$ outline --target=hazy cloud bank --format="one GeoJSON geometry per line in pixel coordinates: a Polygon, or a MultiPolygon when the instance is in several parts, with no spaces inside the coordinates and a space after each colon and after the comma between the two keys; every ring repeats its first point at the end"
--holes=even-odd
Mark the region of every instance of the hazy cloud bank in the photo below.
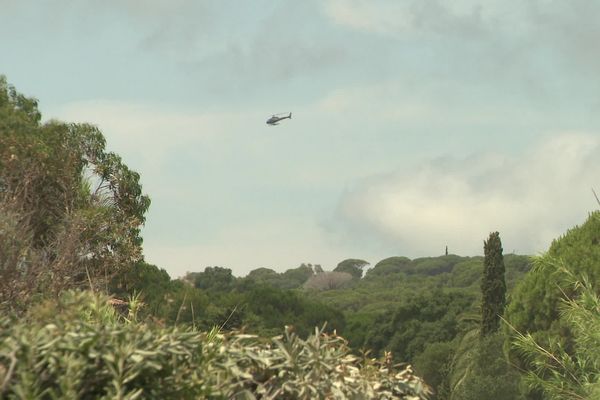
{"type": "Polygon", "coordinates": [[[443,158],[428,161],[418,167],[366,179],[342,197],[337,215],[341,223],[339,227],[370,241],[382,240],[386,243],[395,244],[398,254],[413,256],[438,254],[447,243],[452,252],[465,255],[480,254],[482,241],[490,231],[500,231],[507,251],[515,250],[520,253],[534,253],[545,250],[552,239],[563,233],[570,227],[584,220],[588,212],[597,207],[590,188],[600,188],[600,137],[596,134],[566,133],[549,137],[533,148],[513,157],[497,154],[483,154],[461,159],[443,158]]]}

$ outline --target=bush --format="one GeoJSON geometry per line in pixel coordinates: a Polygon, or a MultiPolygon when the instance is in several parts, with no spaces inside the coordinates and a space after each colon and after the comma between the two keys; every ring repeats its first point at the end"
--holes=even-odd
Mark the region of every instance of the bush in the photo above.
{"type": "Polygon", "coordinates": [[[210,332],[199,332],[189,328],[163,327],[136,321],[139,304],[134,298],[129,305],[130,309],[118,311],[109,302],[108,298],[86,292],[67,292],[55,303],[47,302],[33,309],[22,320],[13,320],[6,316],[0,317],[0,382],[4,382],[0,392],[2,398],[136,399],[141,398],[176,399],[251,399],[255,398],[316,399],[352,398],[425,399],[430,391],[419,378],[415,377],[409,366],[398,369],[392,365],[390,354],[382,361],[351,355],[344,339],[334,334],[329,335],[318,329],[304,341],[287,328],[284,335],[268,339],[237,332],[222,334],[215,329],[210,332]]]}

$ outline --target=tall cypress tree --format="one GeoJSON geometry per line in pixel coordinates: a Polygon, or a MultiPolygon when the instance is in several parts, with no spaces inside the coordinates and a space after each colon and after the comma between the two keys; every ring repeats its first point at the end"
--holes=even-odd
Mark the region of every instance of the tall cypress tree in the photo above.
{"type": "Polygon", "coordinates": [[[505,267],[503,257],[503,251],[500,237],[498,232],[492,232],[487,241],[484,241],[484,269],[481,287],[482,293],[481,318],[481,336],[485,336],[498,330],[500,323],[500,317],[503,313],[506,302],[505,296],[506,292],[505,273],[505,267]]]}

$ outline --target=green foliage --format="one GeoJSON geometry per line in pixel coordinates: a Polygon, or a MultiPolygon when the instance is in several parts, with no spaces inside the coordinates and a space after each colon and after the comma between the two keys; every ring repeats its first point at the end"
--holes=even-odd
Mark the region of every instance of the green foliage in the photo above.
{"type": "Polygon", "coordinates": [[[7,398],[115,398],[124,399],[147,398],[188,398],[193,395],[202,396],[210,393],[205,382],[195,378],[190,372],[203,360],[203,337],[189,331],[155,328],[125,320],[109,305],[106,298],[92,296],[86,293],[70,292],[60,298],[57,304],[48,302],[31,311],[29,316],[18,323],[10,324],[7,318],[2,319],[2,336],[0,351],[0,366],[14,365],[11,373],[5,377],[9,385],[3,389],[7,398]]]}
{"type": "Polygon", "coordinates": [[[194,275],[194,286],[201,289],[212,291],[226,291],[231,289],[235,283],[235,279],[232,273],[231,269],[215,266],[217,267],[209,267],[205,268],[204,272],[196,273],[194,275]]]}
{"type": "Polygon", "coordinates": [[[253,270],[244,278],[257,284],[262,284],[275,287],[279,287],[279,284],[281,280],[280,274],[273,270],[268,268],[260,268],[253,270]]]}
{"type": "Polygon", "coordinates": [[[451,341],[456,337],[459,332],[458,316],[472,305],[472,298],[462,292],[439,290],[422,293],[409,299],[398,307],[393,313],[381,315],[377,320],[374,328],[369,333],[365,341],[365,346],[378,352],[384,349],[391,351],[398,359],[410,362],[425,349],[427,343],[451,341]]]}
{"type": "MultiPolygon", "coordinates": [[[[351,287],[309,293],[315,298],[344,312],[346,324],[342,332],[354,349],[369,349],[379,356],[389,349],[399,360],[415,363],[419,360],[421,367],[429,362],[428,378],[438,382],[446,373],[442,364],[434,374],[436,360],[441,361],[434,353],[434,346],[425,357],[421,358],[431,343],[456,343],[465,333],[477,327],[480,321],[479,310],[481,295],[479,284],[483,271],[483,257],[461,257],[450,255],[436,258],[422,258],[413,260],[403,257],[393,257],[383,260],[367,272],[364,278],[354,282],[351,287]],[[446,268],[449,272],[430,274],[429,266],[446,268]]],[[[519,280],[530,265],[528,256],[508,255],[512,261],[506,265],[515,280],[519,280]]],[[[444,381],[436,386],[437,392],[448,391],[448,382],[444,381]]]]}
{"type": "MultiPolygon", "coordinates": [[[[525,335],[530,334],[535,341],[545,348],[560,345],[568,352],[573,352],[573,340],[570,326],[560,317],[560,306],[562,299],[566,296],[571,299],[576,294],[566,274],[560,272],[563,264],[575,275],[586,275],[592,285],[597,286],[600,282],[600,270],[597,265],[600,258],[600,211],[592,212],[583,225],[574,227],[561,237],[553,241],[547,253],[533,259],[534,267],[516,287],[511,296],[511,300],[507,308],[505,317],[510,325],[517,331],[525,335]]],[[[513,353],[515,363],[525,370],[530,370],[533,366],[517,353],[513,353]]]]}
{"type": "Polygon", "coordinates": [[[499,233],[494,231],[484,243],[484,257],[483,274],[481,280],[481,303],[480,318],[470,318],[464,315],[463,319],[467,324],[477,322],[479,329],[473,327],[469,330],[465,330],[457,344],[450,368],[450,372],[443,377],[441,388],[445,397],[454,400],[497,399],[517,399],[521,398],[518,373],[507,363],[502,350],[505,337],[497,332],[506,301],[505,265],[499,233]]]}
{"type": "Polygon", "coordinates": [[[126,298],[133,295],[138,294],[145,305],[144,312],[153,315],[160,315],[163,311],[169,302],[173,301],[170,297],[175,290],[175,285],[171,282],[171,278],[165,270],[144,262],[139,262],[128,268],[122,271],[112,279],[109,291],[119,298],[126,298]]]}
{"type": "Polygon", "coordinates": [[[369,331],[376,326],[377,315],[373,313],[357,312],[349,313],[345,316],[345,324],[344,335],[352,347],[356,349],[364,348],[364,344],[369,331]]]}
{"type": "Polygon", "coordinates": [[[147,398],[163,398],[192,399],[200,398],[221,399],[283,398],[298,399],[352,398],[425,399],[429,389],[407,368],[395,368],[389,358],[380,361],[351,355],[344,339],[318,330],[304,341],[288,329],[283,336],[267,339],[240,333],[221,334],[215,330],[205,333],[187,329],[167,328],[136,322],[135,315],[122,316],[109,305],[106,298],[85,293],[68,292],[55,303],[44,303],[21,321],[13,321],[5,316],[0,317],[0,396],[10,398],[132,399],[147,398]]]}
{"type": "Polygon", "coordinates": [[[317,265],[313,266],[312,264],[301,264],[298,268],[286,270],[282,275],[282,283],[280,288],[285,289],[289,289],[298,288],[305,284],[308,279],[315,274],[314,268],[318,268],[322,273],[322,269],[317,265]]]}
{"type": "Polygon", "coordinates": [[[482,316],[481,321],[481,335],[485,336],[497,331],[500,326],[500,319],[503,314],[506,301],[505,297],[506,293],[505,272],[505,268],[500,237],[498,232],[494,232],[489,235],[488,241],[484,241],[484,265],[483,276],[481,285],[482,297],[481,312],[482,316]]]}
{"type": "Polygon", "coordinates": [[[455,264],[462,261],[462,257],[455,255],[444,255],[446,256],[434,257],[430,257],[415,259],[412,261],[411,266],[406,272],[410,274],[418,274],[430,276],[451,272],[455,264]]]}
{"type": "Polygon", "coordinates": [[[339,265],[332,271],[337,272],[345,272],[350,274],[355,279],[361,279],[363,272],[363,268],[370,264],[367,261],[358,259],[347,259],[337,264],[339,265]]]}
{"type": "Polygon", "coordinates": [[[302,264],[297,268],[289,269],[282,273],[278,273],[268,268],[259,268],[252,271],[243,279],[254,282],[256,284],[263,284],[283,289],[295,289],[300,287],[313,275],[318,272],[323,272],[320,265],[302,264]]]}
{"type": "Polygon", "coordinates": [[[426,345],[423,352],[414,357],[414,365],[416,373],[420,376],[434,389],[437,399],[447,398],[450,394],[448,382],[451,371],[451,365],[455,352],[455,343],[451,342],[433,342],[426,345]]]}
{"type": "Polygon", "coordinates": [[[525,380],[531,389],[541,390],[547,399],[554,400],[573,399],[594,399],[600,397],[600,299],[595,288],[598,284],[593,284],[584,273],[574,274],[564,262],[553,259],[549,253],[538,259],[538,268],[545,266],[555,269],[559,280],[567,285],[562,288],[563,295],[559,307],[559,313],[562,324],[568,328],[571,337],[570,346],[564,346],[560,338],[550,337],[546,344],[542,344],[529,333],[513,332],[513,346],[527,362],[528,369],[525,380]]]}
{"type": "Polygon", "coordinates": [[[450,254],[450,255],[435,257],[425,257],[412,260],[405,257],[389,257],[379,262],[371,269],[367,271],[367,277],[374,278],[378,276],[395,275],[402,273],[410,275],[434,276],[446,273],[451,273],[456,264],[465,263],[465,257],[450,254]]]}
{"type": "Polygon", "coordinates": [[[506,285],[508,290],[512,290],[525,274],[531,269],[532,265],[532,260],[530,256],[526,256],[514,254],[504,254],[505,274],[506,285]]]}
{"type": "MultiPolygon", "coordinates": [[[[51,240],[56,232],[54,228],[75,210],[108,207],[114,219],[109,222],[116,224],[123,219],[130,222],[128,233],[134,242],[140,244],[139,227],[144,221],[144,215],[149,206],[149,198],[142,194],[138,174],[130,170],[116,154],[105,151],[105,139],[97,128],[87,124],[71,124],[54,121],[42,124],[36,100],[26,98],[6,83],[5,78],[0,77],[0,182],[3,194],[18,202],[22,212],[28,215],[28,224],[32,230],[34,246],[40,246],[51,240]],[[85,187],[93,191],[81,190],[85,187]]],[[[115,247],[119,243],[110,243],[115,247]]]]}
{"type": "Polygon", "coordinates": [[[147,196],[142,194],[138,174],[130,170],[117,155],[105,151],[105,140],[98,128],[85,124],[71,124],[53,121],[42,124],[36,101],[20,94],[0,76],[0,223],[7,233],[0,238],[0,247],[5,256],[0,261],[0,304],[15,310],[24,309],[33,297],[55,295],[66,289],[93,283],[103,287],[111,276],[142,258],[140,229],[150,202],[147,196]]]}
{"type": "MultiPolygon", "coordinates": [[[[462,257],[450,255],[434,258],[423,258],[412,260],[402,257],[395,257],[384,260],[368,271],[364,279],[352,280],[352,285],[319,291],[292,291],[283,288],[293,286],[308,276],[309,281],[329,273],[314,273],[316,267],[307,265],[281,273],[265,268],[254,270],[246,278],[235,278],[221,290],[199,289],[187,286],[174,290],[174,306],[167,321],[192,324],[203,329],[216,325],[229,329],[243,328],[267,336],[275,335],[283,324],[291,325],[300,337],[306,337],[315,326],[321,326],[326,320],[329,331],[335,329],[346,337],[354,350],[371,349],[375,355],[383,356],[388,349],[398,361],[418,362],[419,373],[425,374],[437,391],[437,399],[448,398],[458,355],[454,350],[460,338],[476,326],[469,318],[476,314],[481,297],[479,284],[483,270],[483,257],[462,257]],[[193,297],[192,292],[203,292],[202,300],[194,300],[193,306],[195,317],[191,312],[191,305],[185,306],[193,297]],[[299,280],[285,281],[286,277],[301,276],[299,280]]],[[[529,266],[529,258],[525,256],[508,255],[507,269],[516,281],[521,278],[529,266]]],[[[188,275],[194,280],[198,273],[188,275]]]]}
{"type": "Polygon", "coordinates": [[[465,288],[474,285],[480,286],[481,279],[483,271],[483,258],[479,257],[473,257],[456,263],[453,268],[450,279],[452,286],[456,287],[465,288]]]}
{"type": "Polygon", "coordinates": [[[261,283],[257,283],[252,279],[241,279],[233,277],[231,270],[224,268],[207,268],[202,273],[189,273],[185,280],[171,280],[167,273],[155,266],[140,262],[113,281],[112,292],[123,299],[137,293],[144,304],[140,314],[150,316],[169,324],[186,324],[202,329],[209,329],[215,325],[227,330],[245,328],[262,335],[273,335],[285,325],[293,326],[298,334],[305,337],[317,326],[323,326],[326,322],[331,330],[335,329],[342,330],[345,324],[344,314],[336,309],[319,301],[303,296],[300,292],[282,289],[261,283]],[[200,288],[191,285],[189,281],[195,281],[200,288]]]}
{"type": "Polygon", "coordinates": [[[412,261],[408,258],[404,257],[391,257],[380,261],[371,269],[367,271],[367,276],[369,277],[386,275],[399,273],[400,272],[404,272],[404,267],[408,265],[412,261]]]}
{"type": "MultiPolygon", "coordinates": [[[[543,257],[534,258],[535,270],[527,274],[522,283],[515,288],[510,305],[507,310],[507,319],[520,332],[539,333],[540,337],[547,333],[555,334],[560,330],[558,306],[563,295],[559,287],[571,290],[563,274],[557,274],[558,266],[543,257]]],[[[600,258],[600,211],[596,211],[590,215],[583,225],[572,228],[563,236],[553,241],[548,252],[548,256],[565,264],[575,274],[585,273],[592,283],[600,282],[600,271],[597,267],[597,262],[600,258]]]]}
{"type": "Polygon", "coordinates": [[[483,399],[506,400],[517,400],[523,398],[519,386],[520,378],[518,372],[511,367],[504,356],[502,349],[505,338],[501,333],[491,333],[485,337],[470,336],[463,344],[461,351],[462,360],[454,366],[450,384],[451,388],[450,400],[479,400],[483,399]]]}
{"type": "Polygon", "coordinates": [[[242,323],[250,330],[266,335],[277,333],[282,325],[293,326],[296,333],[303,337],[309,334],[317,326],[322,326],[326,324],[332,329],[343,330],[345,323],[344,316],[340,311],[320,302],[306,298],[294,292],[265,286],[256,286],[243,293],[242,297],[243,311],[246,315],[242,323]]]}

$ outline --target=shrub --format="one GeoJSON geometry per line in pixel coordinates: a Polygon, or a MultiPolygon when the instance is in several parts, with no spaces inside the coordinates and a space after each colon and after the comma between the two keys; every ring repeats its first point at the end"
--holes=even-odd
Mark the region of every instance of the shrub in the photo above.
{"type": "Polygon", "coordinates": [[[210,332],[199,332],[190,328],[164,327],[136,321],[138,303],[134,298],[130,303],[130,309],[119,312],[109,304],[108,298],[86,292],[67,292],[56,302],[47,302],[33,309],[21,321],[0,316],[0,384],[0,397],[14,398],[127,399],[149,398],[166,399],[170,398],[185,399],[209,398],[214,399],[340,399],[345,398],[426,399],[430,389],[406,366],[401,368],[391,365],[391,356],[378,360],[355,356],[350,353],[345,340],[334,333],[329,335],[318,329],[304,341],[290,329],[286,329],[284,335],[268,339],[237,332],[223,334],[214,329],[210,332]]]}

